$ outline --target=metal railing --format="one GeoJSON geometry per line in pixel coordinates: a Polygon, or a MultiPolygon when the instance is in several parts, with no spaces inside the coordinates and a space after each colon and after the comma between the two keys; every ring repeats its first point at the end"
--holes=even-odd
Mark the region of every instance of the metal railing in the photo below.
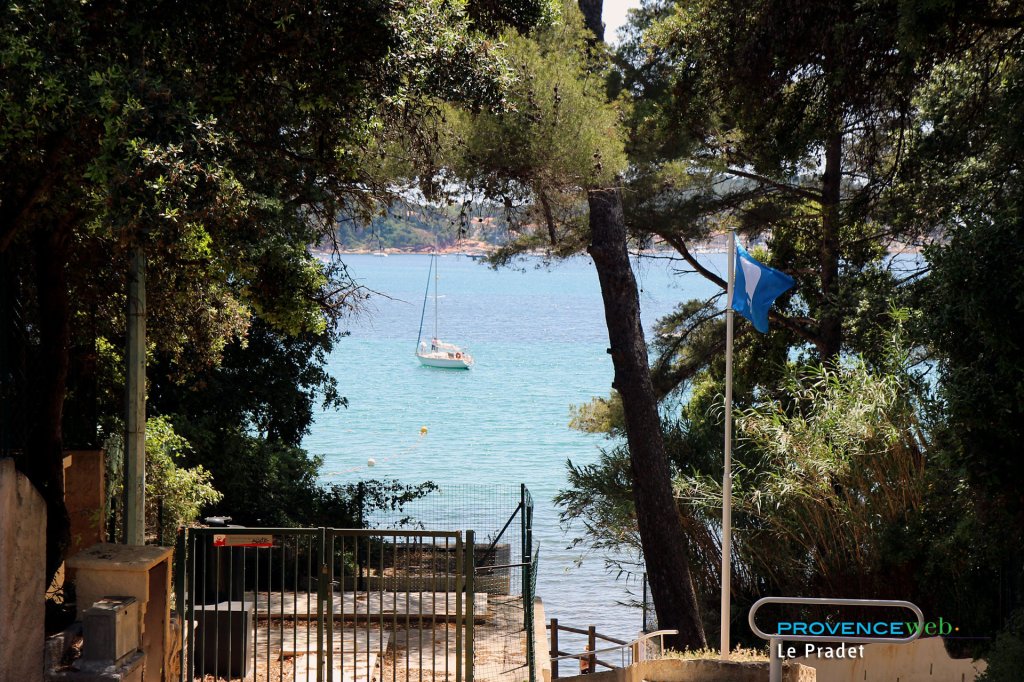
{"type": "Polygon", "coordinates": [[[912,642],[920,636],[924,626],[924,618],[921,609],[909,601],[894,600],[839,599],[814,598],[765,597],[759,600],[751,607],[748,617],[749,626],[755,635],[769,642],[769,682],[782,682],[782,667],[781,646],[784,641],[854,644],[881,643],[903,644],[912,642]],[[898,638],[888,637],[867,637],[832,635],[785,635],[765,633],[757,627],[755,620],[757,611],[765,604],[869,607],[892,608],[903,608],[911,611],[916,615],[918,623],[917,628],[910,636],[898,638]]]}

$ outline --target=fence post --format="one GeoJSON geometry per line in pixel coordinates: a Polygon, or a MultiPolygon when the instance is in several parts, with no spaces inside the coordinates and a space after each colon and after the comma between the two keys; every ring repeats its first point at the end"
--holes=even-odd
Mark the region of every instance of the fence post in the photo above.
{"type": "Polygon", "coordinates": [[[590,654],[588,657],[588,668],[587,673],[592,674],[596,671],[596,628],[594,625],[590,625],[588,629],[588,647],[590,654]]]}
{"type": "Polygon", "coordinates": [[[474,597],[475,583],[475,551],[474,530],[467,530],[466,551],[468,563],[466,589],[466,611],[467,615],[466,628],[466,673],[465,678],[466,682],[473,682],[474,672],[474,653],[475,601],[474,597]]]}
{"type": "Polygon", "coordinates": [[[462,682],[462,677],[464,665],[463,638],[464,615],[463,608],[463,592],[465,584],[465,547],[463,542],[461,530],[456,538],[456,577],[455,592],[456,606],[455,610],[456,622],[456,663],[455,667],[456,677],[456,682],[462,682]]]}
{"type": "Polygon", "coordinates": [[[551,644],[550,653],[551,661],[552,679],[557,679],[559,676],[558,663],[559,650],[558,641],[558,622],[557,618],[552,618],[550,627],[551,631],[551,635],[550,640],[551,644]]]}
{"type": "Polygon", "coordinates": [[[525,574],[527,590],[525,599],[527,660],[529,668],[529,682],[536,682],[536,647],[534,627],[534,605],[536,577],[534,573],[538,568],[533,562],[534,555],[532,545],[532,517],[533,513],[532,500],[523,483],[523,500],[525,504],[522,510],[526,520],[526,527],[524,548],[525,558],[525,574]]]}
{"type": "MultiPolygon", "coordinates": [[[[333,620],[333,583],[331,573],[334,561],[327,556],[333,557],[333,548],[328,556],[326,528],[320,527],[320,549],[319,553],[320,567],[317,585],[318,589],[317,608],[317,663],[316,678],[317,682],[325,682],[325,605],[331,605],[328,607],[333,620]]],[[[344,596],[342,591],[342,600],[344,596]]]]}
{"type": "Polygon", "coordinates": [[[522,588],[524,619],[524,630],[528,632],[530,625],[527,621],[528,609],[526,602],[528,598],[529,590],[529,575],[526,565],[529,560],[529,550],[527,546],[527,527],[526,504],[526,488],[525,484],[520,484],[521,501],[520,500],[521,550],[520,562],[524,565],[522,575],[522,588]]]}
{"type": "Polygon", "coordinates": [[[176,610],[182,642],[180,653],[180,676],[184,679],[186,672],[186,650],[188,646],[188,641],[186,623],[186,604],[187,594],[186,573],[187,569],[186,548],[186,537],[187,529],[183,526],[178,528],[174,564],[176,599],[176,610]]]}

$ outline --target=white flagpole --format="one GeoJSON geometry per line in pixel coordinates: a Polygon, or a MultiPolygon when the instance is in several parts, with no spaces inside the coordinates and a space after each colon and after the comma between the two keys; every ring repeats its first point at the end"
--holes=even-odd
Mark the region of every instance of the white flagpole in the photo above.
{"type": "Polygon", "coordinates": [[[735,230],[730,230],[728,257],[727,305],[726,310],[726,362],[723,495],[722,528],[722,565],[721,578],[720,655],[722,660],[728,660],[730,656],[730,603],[731,591],[731,491],[732,485],[731,466],[732,444],[732,415],[734,310],[732,305],[735,275],[736,245],[735,230]]]}

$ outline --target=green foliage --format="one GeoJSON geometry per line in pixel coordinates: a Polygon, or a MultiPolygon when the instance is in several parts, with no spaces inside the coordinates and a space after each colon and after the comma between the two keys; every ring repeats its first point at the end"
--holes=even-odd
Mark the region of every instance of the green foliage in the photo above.
{"type": "MultiPolygon", "coordinates": [[[[298,447],[249,435],[235,428],[214,435],[202,433],[183,425],[182,430],[201,440],[202,457],[224,494],[220,503],[211,507],[208,513],[233,517],[235,523],[253,526],[281,527],[335,523],[340,519],[321,519],[318,515],[321,493],[317,478],[322,460],[309,457],[305,450],[298,447]]],[[[335,511],[341,511],[343,520],[351,521],[348,507],[335,505],[335,511]]]]}
{"type": "Polygon", "coordinates": [[[1024,508],[1014,482],[1023,474],[1018,458],[1006,456],[1020,447],[1024,409],[1024,374],[1020,365],[1020,336],[1010,331],[1024,309],[1020,294],[1024,270],[1016,257],[1024,216],[1024,191],[1018,179],[1024,163],[1024,143],[1018,127],[1018,113],[1024,102],[1024,41],[995,33],[975,42],[968,50],[942,63],[918,98],[928,127],[914,142],[915,174],[904,177],[900,199],[919,194],[922,213],[900,212],[898,218],[932,220],[946,225],[946,239],[926,252],[931,271],[918,287],[923,314],[922,338],[937,351],[942,417],[946,425],[936,438],[950,468],[968,479],[995,519],[1003,509],[1011,518],[1024,519],[1024,508]],[[956,197],[955,201],[941,201],[940,197],[956,197]]]}
{"type": "MultiPolygon", "coordinates": [[[[806,594],[854,593],[866,596],[893,582],[895,575],[880,570],[885,564],[884,532],[921,508],[924,491],[925,446],[915,402],[914,380],[905,370],[887,374],[874,373],[859,359],[837,367],[791,367],[778,399],[763,401],[737,414],[737,435],[762,458],[752,466],[737,461],[733,498],[735,539],[742,590],[755,594],[765,584],[783,593],[806,594]]],[[[714,528],[721,511],[721,482],[714,476],[684,476],[678,485],[690,511],[703,520],[703,527],[714,528]]]]}
{"type": "Polygon", "coordinates": [[[526,249],[545,248],[559,256],[579,252],[585,240],[585,212],[581,210],[587,186],[608,186],[627,167],[618,110],[606,102],[600,62],[591,59],[587,41],[589,36],[574,2],[565,1],[559,20],[526,36],[510,33],[503,35],[508,62],[516,78],[506,97],[506,109],[474,115],[452,111],[445,114],[450,172],[463,181],[474,196],[505,207],[512,235],[509,245],[494,258],[499,263],[526,249]]]}
{"type": "Polygon", "coordinates": [[[495,34],[510,28],[522,33],[527,33],[539,26],[547,26],[557,19],[561,11],[561,6],[558,0],[468,0],[467,5],[467,13],[476,26],[488,33],[495,34]]]}
{"type": "MultiPolygon", "coordinates": [[[[647,2],[635,15],[618,58],[617,85],[632,102],[630,192],[625,192],[627,221],[640,243],[662,238],[690,261],[688,245],[731,227],[752,240],[764,239],[768,247],[766,262],[795,276],[797,288],[779,301],[777,309],[793,322],[774,332],[789,336],[786,345],[808,354],[808,359],[833,359],[848,351],[876,357],[878,348],[854,326],[862,314],[873,327],[872,313],[882,314],[897,295],[897,282],[883,263],[886,248],[895,238],[908,238],[903,224],[881,224],[883,195],[903,163],[902,142],[914,127],[911,100],[914,87],[924,80],[911,58],[897,47],[902,39],[891,4],[839,8],[814,2],[783,6],[762,3],[693,1],[677,3],[647,2]]],[[[700,345],[687,353],[688,341],[675,346],[688,356],[672,373],[678,381],[691,376],[716,355],[691,328],[686,335],[700,345]]],[[[711,319],[695,306],[690,328],[711,319]]]]}
{"type": "Polygon", "coordinates": [[[253,321],[245,342],[234,342],[225,349],[221,363],[186,385],[162,379],[151,382],[150,408],[164,416],[191,445],[183,454],[186,462],[200,464],[210,472],[223,496],[204,511],[231,516],[237,524],[257,526],[310,526],[361,527],[366,514],[375,509],[399,512],[405,503],[435,489],[431,483],[407,486],[396,482],[381,482],[359,488],[353,485],[322,485],[319,481],[323,460],[300,447],[318,407],[339,408],[348,404],[338,391],[337,380],[327,372],[326,361],[335,344],[335,335],[326,333],[286,334],[258,318],[253,321]]]}
{"type": "Polygon", "coordinates": [[[621,396],[614,390],[609,398],[595,397],[588,404],[571,406],[569,428],[588,433],[615,434],[621,432],[624,419],[622,408],[621,396]]]}
{"type": "MultiPolygon", "coordinates": [[[[297,336],[288,335],[257,318],[253,323],[245,340],[233,343],[226,349],[221,364],[189,386],[163,380],[153,387],[150,403],[153,409],[165,414],[187,415],[189,428],[211,433],[230,428],[297,447],[308,432],[316,407],[337,408],[346,406],[346,400],[338,394],[337,380],[327,372],[326,361],[335,344],[334,335],[326,333],[308,333],[297,336]]],[[[203,439],[188,438],[197,448],[203,439]]]]}
{"type": "MultiPolygon", "coordinates": [[[[215,365],[227,344],[242,337],[253,313],[292,334],[325,330],[358,299],[343,270],[330,271],[305,252],[307,246],[333,234],[338,214],[368,218],[423,170],[417,166],[433,143],[423,135],[425,117],[442,102],[479,107],[500,106],[511,74],[495,42],[476,29],[463,3],[367,3],[338,0],[312,10],[298,2],[253,7],[236,3],[215,7],[170,1],[141,7],[121,2],[95,7],[74,2],[13,4],[0,12],[0,49],[5,67],[0,75],[0,160],[6,171],[0,179],[0,250],[15,249],[19,258],[31,258],[30,236],[38,229],[74,244],[68,295],[85,315],[99,315],[100,329],[73,329],[73,334],[118,338],[128,249],[137,242],[148,244],[149,330],[156,351],[173,355],[178,379],[215,365]]],[[[523,23],[547,16],[547,2],[518,2],[507,18],[523,23]]]]}
{"type": "Polygon", "coordinates": [[[304,449],[278,441],[253,436],[234,430],[214,436],[206,443],[218,449],[216,455],[208,451],[204,458],[224,493],[223,500],[207,508],[207,513],[230,516],[236,524],[268,527],[323,526],[345,528],[363,528],[368,514],[376,509],[400,513],[405,503],[417,499],[437,488],[430,482],[408,485],[393,481],[366,481],[361,489],[357,484],[343,485],[322,485],[319,480],[323,459],[309,455],[304,449]]]}
{"type": "Polygon", "coordinates": [[[1007,333],[1009,321],[1024,315],[1024,301],[1020,293],[1024,284],[1024,267],[1016,256],[1020,241],[1022,219],[1016,210],[995,216],[993,222],[976,222],[952,230],[948,244],[929,253],[932,272],[922,284],[925,297],[925,322],[929,339],[940,353],[939,372],[944,411],[949,428],[943,431],[942,445],[948,449],[952,463],[988,494],[994,494],[1016,514],[1024,514],[1015,482],[1024,474],[1021,461],[1007,454],[1018,450],[1024,436],[1024,373],[1021,362],[1022,349],[1019,336],[1007,333]]]}
{"type": "MultiPolygon", "coordinates": [[[[395,214],[390,209],[385,215],[374,218],[365,228],[346,225],[340,226],[338,232],[338,244],[344,249],[349,250],[362,249],[374,251],[390,248],[432,247],[435,243],[437,234],[443,234],[447,226],[438,221],[428,221],[424,215],[395,214]]],[[[439,242],[443,245],[449,240],[443,237],[439,242]]]]}
{"type": "MultiPolygon", "coordinates": [[[[735,415],[737,433],[733,452],[734,602],[740,611],[765,593],[824,595],[903,596],[930,606],[946,598],[951,573],[979,560],[978,556],[941,567],[938,557],[950,548],[950,528],[971,518],[971,509],[940,483],[942,474],[929,468],[930,435],[928,387],[905,348],[905,334],[888,335],[886,359],[873,365],[856,356],[838,365],[783,364],[782,378],[771,381],[772,371],[757,381],[764,387],[752,392],[743,377],[756,376],[760,358],[744,348],[737,357],[739,403],[735,415]],[[935,544],[915,541],[928,525],[935,544]],[[937,570],[923,577],[919,561],[937,570]]],[[[697,597],[712,614],[718,598],[721,551],[722,400],[720,379],[701,374],[693,383],[678,419],[666,421],[663,434],[673,465],[676,489],[687,535],[697,597]]],[[[628,455],[621,446],[604,453],[595,465],[569,467],[569,487],[558,494],[564,519],[581,521],[587,539],[615,568],[629,571],[638,552],[628,455]]],[[[899,330],[909,323],[906,311],[889,311],[899,330]]]]}
{"type": "MultiPolygon", "coordinates": [[[[849,594],[911,598],[931,612],[946,614],[974,637],[994,633],[1024,595],[1019,449],[1023,382],[1016,329],[1024,284],[1019,258],[1024,150],[1018,117],[1024,100],[1022,20],[1011,2],[886,2],[866,4],[649,1],[635,12],[607,83],[629,126],[626,220],[638,245],[665,242],[706,278],[721,283],[720,273],[704,272],[690,245],[729,228],[765,247],[756,257],[795,276],[797,288],[778,302],[770,335],[754,335],[743,321],[736,328],[734,397],[741,436],[734,449],[737,571],[733,584],[738,609],[764,593],[849,594]],[[927,267],[889,258],[889,248],[926,245],[927,267]]],[[[707,607],[717,610],[724,333],[719,300],[685,302],[655,327],[653,381],[668,420],[663,433],[675,471],[698,591],[707,607]]],[[[570,486],[558,499],[601,548],[636,547],[626,454],[612,447],[595,466],[570,468],[570,486]]],[[[573,425],[587,430],[622,433],[612,397],[576,409],[573,425]]]]}
{"type": "MultiPolygon", "coordinates": [[[[0,256],[4,262],[2,305],[0,361],[14,365],[15,386],[3,396],[26,405],[27,423],[10,447],[49,505],[47,573],[55,574],[67,544],[68,521],[60,484],[65,427],[79,445],[97,446],[99,424],[121,410],[100,403],[117,392],[99,380],[123,342],[127,256],[141,246],[147,253],[148,349],[161,371],[149,373],[153,397],[202,382],[234,345],[244,345],[248,326],[257,318],[288,336],[333,334],[340,316],[358,306],[362,296],[343,268],[325,266],[308,254],[308,246],[333,236],[339,215],[367,220],[419,178],[432,178],[431,163],[437,144],[426,124],[440,107],[500,108],[512,74],[489,31],[511,22],[525,29],[548,15],[545,0],[522,0],[503,11],[486,3],[331,0],[313,5],[299,1],[210,4],[165,0],[148,3],[25,0],[0,7],[0,256]],[[74,418],[64,421],[66,396],[74,418]]],[[[308,458],[290,442],[251,438],[239,421],[217,425],[235,437],[235,453],[252,452],[284,477],[308,471],[308,458]]],[[[305,428],[302,413],[294,421],[278,414],[265,426],[284,429],[286,440],[305,428]]],[[[207,433],[187,433],[200,458],[209,454],[207,433]]],[[[241,408],[232,414],[260,424],[261,413],[241,408]]],[[[323,371],[315,358],[308,369],[323,371]]]]}
{"type": "Polygon", "coordinates": [[[405,202],[396,202],[382,215],[374,217],[366,226],[345,223],[339,224],[337,240],[341,249],[375,251],[392,248],[415,250],[430,250],[436,245],[442,248],[450,247],[465,239],[479,240],[489,244],[498,244],[508,235],[498,209],[488,211],[484,205],[472,212],[469,204],[439,208],[405,202]]]}
{"type": "Polygon", "coordinates": [[[561,519],[566,527],[575,522],[581,522],[584,535],[572,539],[573,547],[587,547],[589,552],[605,554],[605,564],[627,572],[636,569],[635,563],[640,546],[640,540],[636,525],[635,511],[631,488],[632,479],[628,449],[620,447],[602,450],[599,460],[593,464],[576,465],[567,461],[567,488],[559,491],[555,498],[556,504],[562,508],[561,519]]]}
{"type": "Polygon", "coordinates": [[[190,468],[179,466],[190,448],[187,441],[175,432],[169,420],[161,417],[147,419],[146,430],[146,526],[155,532],[157,545],[173,545],[176,532],[180,526],[189,525],[197,520],[202,509],[221,500],[223,495],[212,487],[212,474],[201,465],[190,468]]]}
{"type": "Polygon", "coordinates": [[[979,6],[980,22],[951,33],[957,47],[939,63],[917,98],[923,124],[910,147],[913,163],[902,176],[892,203],[894,220],[943,225],[945,238],[926,251],[931,272],[917,285],[914,301],[922,310],[919,338],[935,354],[937,398],[932,410],[934,459],[946,479],[946,494],[938,497],[930,513],[946,522],[935,533],[922,523],[923,541],[936,549],[925,565],[947,567],[946,575],[932,567],[931,589],[976,635],[994,634],[1022,603],[1024,572],[1021,552],[1024,511],[1018,483],[1022,471],[1018,457],[1024,420],[1024,377],[1020,364],[1020,341],[1013,322],[1022,313],[1021,288],[1024,272],[1017,257],[1024,211],[1024,191],[1019,180],[1024,152],[1018,121],[1024,98],[1024,39],[1005,22],[1004,7],[995,4],[979,6]]]}
{"type": "MultiPolygon", "coordinates": [[[[170,418],[178,431],[193,445],[187,461],[201,463],[211,471],[224,497],[217,509],[248,524],[293,525],[313,522],[319,493],[317,483],[320,461],[299,447],[303,436],[307,433],[317,406],[340,408],[346,402],[338,393],[336,380],[327,373],[326,360],[335,343],[332,333],[305,333],[298,336],[287,335],[257,317],[243,342],[235,341],[225,349],[221,363],[186,385],[164,379],[153,379],[150,391],[150,409],[170,418]]],[[[156,362],[154,377],[166,376],[160,363],[156,362]]]]}
{"type": "Polygon", "coordinates": [[[1020,670],[1024,669],[1024,612],[1018,611],[1009,619],[1007,626],[997,637],[991,649],[986,656],[987,669],[976,678],[977,682],[1012,682],[1020,678],[1020,670]]]}
{"type": "MultiPolygon", "coordinates": [[[[223,496],[213,485],[212,474],[201,464],[186,468],[185,463],[192,449],[187,439],[177,433],[169,420],[163,417],[149,417],[146,424],[146,500],[145,511],[146,526],[155,543],[167,546],[173,545],[178,527],[196,522],[203,510],[221,500],[223,496]]],[[[123,426],[118,420],[110,423],[113,433],[104,444],[107,455],[107,492],[108,526],[114,530],[113,542],[123,527],[123,509],[120,502],[124,493],[123,440],[121,433],[123,426]]]]}

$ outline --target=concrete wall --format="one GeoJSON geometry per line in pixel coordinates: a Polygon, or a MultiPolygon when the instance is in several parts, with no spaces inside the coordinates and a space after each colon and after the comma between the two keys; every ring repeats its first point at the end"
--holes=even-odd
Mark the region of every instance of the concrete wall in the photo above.
{"type": "Polygon", "coordinates": [[[0,681],[41,682],[43,678],[44,625],[46,505],[41,496],[24,476],[15,471],[13,459],[1,459],[0,464],[0,615],[0,681]]]}
{"type": "Polygon", "coordinates": [[[832,682],[972,682],[986,667],[984,661],[973,662],[969,659],[952,659],[946,651],[941,637],[920,638],[911,644],[865,644],[864,657],[849,660],[821,659],[813,657],[793,659],[803,664],[816,669],[820,680],[832,682]]]}
{"type": "Polygon", "coordinates": [[[535,653],[535,659],[539,682],[551,682],[552,670],[550,656],[551,647],[547,627],[547,621],[542,599],[535,596],[534,603],[534,619],[533,626],[535,653]]]}
{"type": "MultiPolygon", "coordinates": [[[[743,662],[706,659],[694,660],[661,659],[636,663],[625,668],[557,679],[575,682],[768,682],[768,662],[743,662]]],[[[784,666],[783,675],[784,682],[816,682],[815,670],[788,661],[784,666]]],[[[823,682],[833,682],[831,677],[822,677],[823,682]]]]}

